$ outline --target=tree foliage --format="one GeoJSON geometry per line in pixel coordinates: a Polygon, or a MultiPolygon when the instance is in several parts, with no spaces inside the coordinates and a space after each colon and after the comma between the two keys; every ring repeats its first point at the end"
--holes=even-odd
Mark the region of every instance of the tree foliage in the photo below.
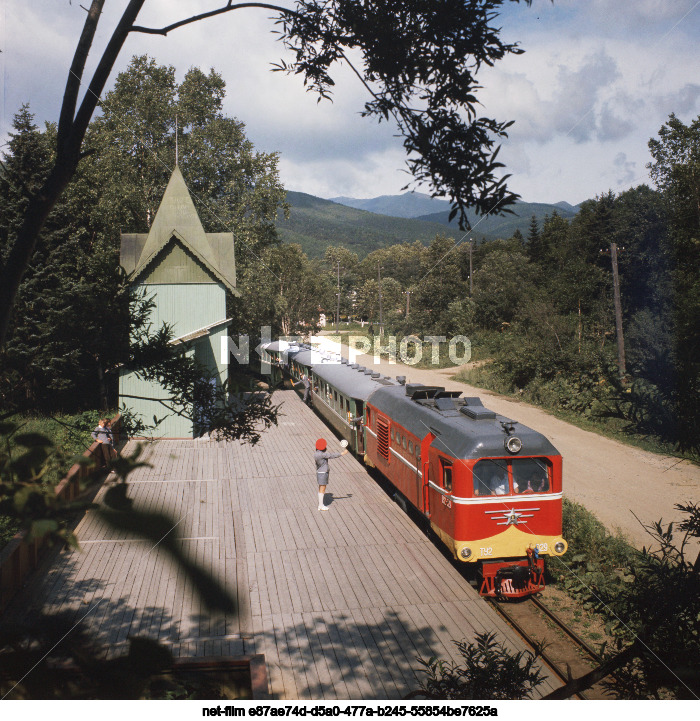
{"type": "MultiPolygon", "coordinates": [[[[144,56],[135,58],[107,96],[103,115],[89,127],[87,142],[94,152],[82,162],[72,182],[46,221],[33,261],[19,288],[16,312],[7,343],[0,354],[1,394],[5,414],[26,410],[49,412],[115,407],[118,368],[129,368],[143,378],[158,380],[169,394],[168,411],[195,416],[225,437],[258,441],[260,429],[274,422],[275,411],[269,399],[252,392],[254,380],[239,372],[226,385],[215,388],[183,346],[173,346],[171,329],[151,327],[152,303],[132,290],[119,267],[119,229],[147,232],[166,186],[175,157],[175,112],[183,114],[178,134],[183,165],[198,173],[195,196],[206,225],[214,230],[233,229],[241,247],[248,248],[248,263],[277,241],[274,224],[277,208],[284,205],[284,191],[277,179],[277,156],[256,152],[245,136],[243,124],[220,113],[226,85],[213,69],[208,75],[193,67],[178,86],[173,70],[144,56]],[[122,111],[136,129],[135,135],[122,123],[122,111]]],[[[3,208],[0,243],[3,256],[9,255],[25,208],[23,189],[39,186],[49,172],[57,130],[50,126],[40,133],[26,107],[15,117],[15,130],[5,155],[5,172],[0,180],[0,204],[3,208]]]]}
{"type": "Polygon", "coordinates": [[[494,24],[501,0],[470,2],[454,0],[422,0],[356,3],[350,0],[301,0],[294,13],[282,17],[282,41],[296,55],[293,64],[281,63],[278,68],[302,75],[308,87],[325,97],[335,85],[329,71],[332,65],[354,51],[362,56],[361,76],[372,96],[364,105],[363,115],[397,122],[409,158],[407,166],[416,183],[428,182],[439,196],[448,195],[454,204],[450,219],[458,214],[461,228],[468,226],[467,208],[473,208],[478,215],[505,210],[517,197],[506,189],[507,176],[498,179],[497,139],[505,137],[509,123],[478,116],[476,105],[477,73],[483,65],[491,66],[506,55],[523,52],[516,44],[503,43],[494,24]]]}
{"type": "Polygon", "coordinates": [[[673,393],[673,402],[679,417],[678,433],[681,445],[687,448],[697,444],[695,428],[700,420],[700,404],[696,401],[700,396],[700,116],[687,126],[673,114],[659,132],[659,138],[650,140],[649,146],[654,162],[648,166],[653,180],[662,192],[667,210],[670,228],[666,249],[670,271],[669,277],[673,299],[671,317],[673,329],[673,350],[677,380],[673,393]]]}
{"type": "MultiPolygon", "coordinates": [[[[611,539],[602,530],[579,513],[573,515],[584,521],[575,531],[578,550],[570,561],[578,573],[575,582],[578,595],[584,597],[585,604],[605,619],[607,632],[617,638],[616,646],[605,648],[603,663],[581,678],[572,680],[546,697],[550,699],[568,698],[602,680],[619,698],[632,699],[683,698],[697,699],[700,689],[700,676],[696,661],[700,648],[700,556],[693,563],[692,547],[697,553],[697,540],[700,536],[700,508],[695,504],[680,504],[675,507],[686,516],[677,526],[659,521],[645,526],[650,538],[650,544],[641,551],[624,547],[619,538],[611,539]]],[[[569,504],[569,525],[573,510],[569,504]]]]}

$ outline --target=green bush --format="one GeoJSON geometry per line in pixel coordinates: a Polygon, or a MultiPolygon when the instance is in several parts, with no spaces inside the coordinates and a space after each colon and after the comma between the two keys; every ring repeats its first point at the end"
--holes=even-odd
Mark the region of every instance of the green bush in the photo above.
{"type": "Polygon", "coordinates": [[[448,700],[525,700],[546,679],[535,663],[541,650],[537,649],[534,654],[528,651],[512,652],[502,643],[495,641],[496,633],[484,633],[476,635],[476,643],[454,642],[463,660],[462,665],[433,658],[426,660],[418,658],[426,678],[420,683],[420,690],[411,694],[412,697],[421,696],[431,699],[448,700]]]}
{"type": "Polygon", "coordinates": [[[620,536],[610,534],[596,517],[580,504],[564,498],[563,507],[563,535],[569,546],[566,555],[561,558],[553,557],[549,563],[549,571],[554,577],[558,586],[577,599],[588,609],[602,609],[602,597],[620,593],[632,579],[626,569],[641,557],[639,552],[620,536]]]}

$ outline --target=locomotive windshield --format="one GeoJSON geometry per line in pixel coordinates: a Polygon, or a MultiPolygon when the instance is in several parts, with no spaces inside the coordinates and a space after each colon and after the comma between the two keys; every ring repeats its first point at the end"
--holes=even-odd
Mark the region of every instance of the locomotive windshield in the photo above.
{"type": "Polygon", "coordinates": [[[512,470],[513,486],[515,493],[536,492],[544,492],[549,490],[549,478],[548,465],[545,459],[531,458],[533,459],[513,459],[512,464],[512,470]]]}
{"type": "Polygon", "coordinates": [[[546,458],[521,458],[517,459],[486,459],[478,461],[473,468],[473,488],[475,496],[486,496],[518,494],[549,491],[550,485],[550,465],[546,458]]]}

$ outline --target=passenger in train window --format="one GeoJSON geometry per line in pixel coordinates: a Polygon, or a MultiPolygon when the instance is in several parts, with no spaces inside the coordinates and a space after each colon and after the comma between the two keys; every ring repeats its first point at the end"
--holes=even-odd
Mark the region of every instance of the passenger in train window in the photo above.
{"type": "Polygon", "coordinates": [[[443,464],[443,487],[448,493],[452,493],[452,466],[448,464],[443,464]]]}
{"type": "Polygon", "coordinates": [[[474,496],[505,495],[509,493],[508,470],[507,461],[501,461],[485,459],[476,463],[473,469],[474,496]]]}
{"type": "Polygon", "coordinates": [[[546,471],[539,469],[533,469],[526,479],[520,481],[518,487],[518,492],[543,492],[548,490],[548,481],[546,475],[546,471]],[[522,491],[520,488],[522,485],[522,491]]]}
{"type": "Polygon", "coordinates": [[[491,490],[490,485],[485,477],[482,478],[475,467],[473,474],[474,494],[476,496],[480,496],[491,495],[491,490]]]}
{"type": "Polygon", "coordinates": [[[506,469],[505,473],[494,473],[491,477],[491,492],[495,496],[505,496],[508,492],[508,472],[506,469]]]}
{"type": "Polygon", "coordinates": [[[532,459],[513,459],[512,463],[513,475],[513,482],[516,493],[530,493],[545,492],[549,490],[549,485],[548,468],[544,459],[530,458],[532,459]]]}

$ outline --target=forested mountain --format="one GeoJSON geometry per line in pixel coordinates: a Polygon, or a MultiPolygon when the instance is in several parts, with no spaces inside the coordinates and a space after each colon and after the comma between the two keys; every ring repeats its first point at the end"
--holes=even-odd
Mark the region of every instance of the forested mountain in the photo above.
{"type": "Polygon", "coordinates": [[[356,209],[304,193],[287,191],[287,201],[290,206],[290,216],[285,220],[281,211],[278,215],[278,231],[283,241],[300,244],[305,253],[312,257],[322,257],[328,246],[343,246],[363,257],[373,250],[395,244],[419,240],[426,244],[438,234],[459,239],[463,235],[439,223],[387,216],[356,209]]]}
{"type": "Polygon", "coordinates": [[[380,214],[405,218],[415,218],[426,215],[450,210],[450,203],[423,193],[415,192],[409,192],[399,195],[386,195],[365,199],[360,199],[343,196],[329,199],[334,202],[354,208],[380,214]]]}
{"type": "MultiPolygon", "coordinates": [[[[287,191],[287,199],[291,209],[290,217],[287,221],[280,216],[277,227],[283,241],[299,243],[309,256],[320,257],[328,245],[342,245],[363,257],[373,250],[397,243],[419,240],[426,244],[439,233],[458,240],[466,235],[458,229],[456,223],[448,224],[450,204],[417,192],[362,200],[347,198],[327,200],[303,193],[287,191]],[[420,210],[444,206],[442,211],[421,216],[420,210]]],[[[517,229],[523,236],[527,236],[533,214],[541,225],[547,216],[557,215],[569,220],[577,214],[578,207],[564,202],[553,204],[518,202],[513,207],[515,213],[502,216],[488,216],[481,221],[475,220],[469,236],[479,241],[511,238],[517,229]]]]}

